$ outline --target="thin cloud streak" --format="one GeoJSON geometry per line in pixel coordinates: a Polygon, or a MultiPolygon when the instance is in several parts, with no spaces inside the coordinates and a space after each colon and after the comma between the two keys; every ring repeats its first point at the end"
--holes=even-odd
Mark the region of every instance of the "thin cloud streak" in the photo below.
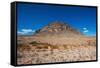
{"type": "Polygon", "coordinates": [[[34,33],[35,31],[36,30],[28,29],[21,29],[21,31],[16,32],[20,35],[25,35],[30,33],[34,33]]]}

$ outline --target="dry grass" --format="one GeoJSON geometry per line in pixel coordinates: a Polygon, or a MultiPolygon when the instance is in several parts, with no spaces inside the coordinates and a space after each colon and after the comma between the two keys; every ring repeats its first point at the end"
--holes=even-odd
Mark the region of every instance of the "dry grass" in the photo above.
{"type": "Polygon", "coordinates": [[[82,61],[92,60],[96,60],[96,39],[94,38],[62,38],[48,37],[42,38],[44,37],[34,37],[32,41],[32,37],[30,41],[29,40],[29,38],[27,38],[29,42],[28,42],[27,41],[28,45],[17,45],[17,63],[20,64],[31,64],[46,63],[62,62],[82,61]]]}

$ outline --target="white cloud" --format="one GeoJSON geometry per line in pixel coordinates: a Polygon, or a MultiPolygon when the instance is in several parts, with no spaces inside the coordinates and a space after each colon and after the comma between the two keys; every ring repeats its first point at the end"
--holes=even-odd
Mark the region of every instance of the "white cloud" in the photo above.
{"type": "Polygon", "coordinates": [[[28,29],[22,29],[22,30],[17,32],[17,33],[22,35],[32,33],[36,32],[34,31],[36,30],[28,29]]]}
{"type": "Polygon", "coordinates": [[[85,33],[90,31],[85,27],[84,26],[83,31],[85,33]]]}
{"type": "Polygon", "coordinates": [[[25,33],[34,32],[35,32],[35,30],[29,29],[22,29],[21,31],[25,33]]]}
{"type": "Polygon", "coordinates": [[[24,32],[19,31],[16,33],[20,34],[24,34],[24,32]]]}
{"type": "Polygon", "coordinates": [[[84,33],[89,32],[89,30],[85,30],[83,31],[84,33]]]}
{"type": "Polygon", "coordinates": [[[84,27],[83,30],[86,30],[88,28],[84,27]]]}

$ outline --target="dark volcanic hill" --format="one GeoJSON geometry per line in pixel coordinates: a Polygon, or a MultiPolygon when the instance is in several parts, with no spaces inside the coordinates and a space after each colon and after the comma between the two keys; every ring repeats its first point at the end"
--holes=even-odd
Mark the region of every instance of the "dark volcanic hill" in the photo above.
{"type": "Polygon", "coordinates": [[[62,22],[53,22],[49,24],[41,29],[36,31],[35,35],[41,36],[39,35],[43,36],[44,34],[44,36],[51,35],[53,36],[54,35],[58,36],[57,35],[59,36],[60,35],[64,36],[62,35],[69,36],[73,36],[82,35],[79,31],[73,28],[67,24],[66,24],[62,22]]]}

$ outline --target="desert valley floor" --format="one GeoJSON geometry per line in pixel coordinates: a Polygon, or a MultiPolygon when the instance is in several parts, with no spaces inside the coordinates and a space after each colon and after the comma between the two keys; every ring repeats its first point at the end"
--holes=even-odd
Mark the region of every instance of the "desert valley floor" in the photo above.
{"type": "Polygon", "coordinates": [[[63,62],[68,62],[79,61],[83,61],[96,60],[96,38],[94,37],[76,37],[72,38],[68,37],[70,38],[62,37],[39,37],[31,36],[33,37],[29,36],[19,36],[18,39],[19,42],[24,42],[24,44],[18,44],[17,47],[17,64],[35,64],[48,63],[63,62]]]}

